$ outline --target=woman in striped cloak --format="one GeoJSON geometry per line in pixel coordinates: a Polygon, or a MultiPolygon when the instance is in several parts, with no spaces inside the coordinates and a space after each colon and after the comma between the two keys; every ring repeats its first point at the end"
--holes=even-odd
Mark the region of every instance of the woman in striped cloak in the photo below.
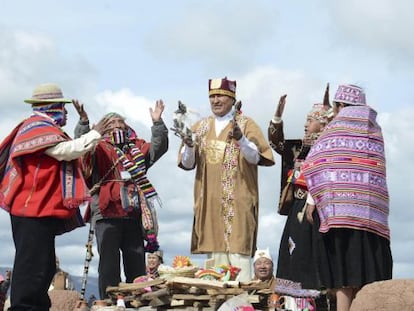
{"type": "Polygon", "coordinates": [[[388,224],[389,200],[386,179],[384,144],[381,128],[376,121],[377,112],[366,105],[365,94],[360,87],[352,85],[340,85],[333,101],[335,117],[325,129],[310,151],[302,167],[310,195],[308,202],[307,217],[313,220],[322,234],[318,254],[318,267],[322,284],[327,288],[335,290],[338,310],[348,310],[357,291],[364,285],[375,281],[392,279],[392,257],[390,247],[390,232],[388,224]],[[312,214],[316,206],[317,213],[312,214]]]}

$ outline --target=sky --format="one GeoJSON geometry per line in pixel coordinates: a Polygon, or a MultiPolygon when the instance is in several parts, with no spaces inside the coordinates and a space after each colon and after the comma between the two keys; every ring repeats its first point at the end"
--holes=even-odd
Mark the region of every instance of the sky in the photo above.
{"type": "MultiPolygon", "coordinates": [[[[159,98],[166,104],[163,118],[168,127],[172,126],[173,113],[179,100],[203,117],[211,114],[208,98],[208,79],[226,77],[237,81],[237,99],[242,101],[243,113],[253,118],[265,133],[280,96],[287,93],[287,103],[283,116],[286,138],[302,138],[306,114],[313,104],[322,100],[326,82],[331,84],[331,99],[338,85],[350,83],[362,86],[366,90],[368,104],[378,111],[378,121],[383,130],[387,162],[387,179],[390,196],[390,211],[391,245],[394,262],[394,278],[414,278],[414,214],[409,193],[414,193],[413,141],[414,119],[414,20],[411,16],[414,9],[414,2],[408,0],[288,1],[264,0],[246,1],[240,0],[176,1],[42,0],[34,1],[0,0],[0,139],[4,138],[20,121],[31,113],[30,105],[24,103],[36,85],[47,82],[59,83],[66,97],[82,100],[92,123],[96,123],[105,113],[115,111],[126,116],[128,122],[143,139],[150,140],[151,120],[149,110],[159,98]]],[[[177,157],[180,140],[170,131],[169,151],[150,169],[148,176],[160,195],[164,207],[157,209],[160,229],[159,239],[168,265],[176,254],[189,256],[196,264],[203,265],[204,255],[190,255],[190,240],[193,217],[193,193],[194,171],[183,171],[177,167],[177,157]]],[[[259,216],[258,247],[269,249],[276,261],[279,243],[286,218],[277,214],[280,178],[280,156],[274,153],[276,165],[259,168],[260,211],[259,216]]],[[[56,238],[56,252],[60,259],[61,268],[74,275],[82,275],[89,227],[86,226],[56,238]]],[[[0,212],[0,266],[13,266],[14,248],[8,213],[0,212]]],[[[72,135],[78,116],[74,108],[68,105],[68,124],[64,129],[72,135]]],[[[95,250],[89,274],[97,276],[98,254],[95,250]]]]}

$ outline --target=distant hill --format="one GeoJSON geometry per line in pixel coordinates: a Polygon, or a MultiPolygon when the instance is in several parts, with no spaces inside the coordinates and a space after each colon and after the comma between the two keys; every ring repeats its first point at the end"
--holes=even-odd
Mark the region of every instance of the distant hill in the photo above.
{"type": "MultiPolygon", "coordinates": [[[[98,299],[99,299],[98,278],[96,277],[88,277],[85,295],[85,299],[89,299],[89,298],[92,294],[98,299]]],[[[70,276],[76,290],[80,292],[81,291],[82,283],[82,276],[72,276],[73,275],[70,276]]],[[[0,274],[5,275],[5,271],[7,270],[11,270],[13,268],[9,267],[0,267],[0,274]]]]}

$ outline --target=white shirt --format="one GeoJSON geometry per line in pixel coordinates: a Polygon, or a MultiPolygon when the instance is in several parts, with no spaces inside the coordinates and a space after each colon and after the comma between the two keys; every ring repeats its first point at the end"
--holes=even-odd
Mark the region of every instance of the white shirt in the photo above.
{"type": "MultiPolygon", "coordinates": [[[[242,156],[246,159],[246,161],[252,164],[258,164],[260,159],[260,155],[257,146],[251,142],[243,135],[238,141],[238,142],[242,156]]],[[[189,169],[193,167],[195,163],[195,148],[185,145],[181,150],[182,157],[181,159],[181,163],[184,167],[189,169]]],[[[225,115],[221,117],[216,115],[214,118],[215,130],[217,137],[233,118],[234,110],[225,115]]]]}
{"type": "Polygon", "coordinates": [[[54,158],[59,161],[70,161],[78,158],[90,151],[94,148],[101,138],[101,135],[95,130],[90,130],[89,132],[76,139],[59,143],[56,145],[47,149],[44,153],[54,158]]]}
{"type": "MultiPolygon", "coordinates": [[[[87,133],[76,139],[68,141],[61,142],[54,146],[46,149],[45,154],[49,156],[54,158],[59,161],[70,161],[78,158],[90,151],[95,147],[101,138],[100,133],[95,130],[92,130],[87,133]]],[[[34,114],[40,115],[53,121],[53,118],[43,113],[35,111],[34,114]]]]}

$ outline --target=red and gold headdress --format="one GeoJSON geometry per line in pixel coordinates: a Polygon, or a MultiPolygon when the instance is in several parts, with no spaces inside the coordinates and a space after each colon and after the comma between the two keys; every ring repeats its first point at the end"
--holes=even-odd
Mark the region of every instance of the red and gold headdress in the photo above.
{"type": "Polygon", "coordinates": [[[236,97],[236,81],[228,80],[226,76],[222,79],[210,79],[209,82],[209,96],[216,95],[226,95],[235,99],[236,97]]]}

